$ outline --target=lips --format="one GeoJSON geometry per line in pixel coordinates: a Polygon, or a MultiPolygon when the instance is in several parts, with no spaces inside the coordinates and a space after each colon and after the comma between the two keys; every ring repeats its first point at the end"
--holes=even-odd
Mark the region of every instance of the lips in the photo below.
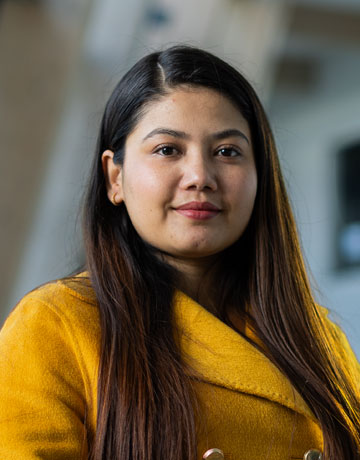
{"type": "Polygon", "coordinates": [[[201,202],[193,201],[180,206],[175,209],[180,210],[198,210],[203,211],[201,210],[212,211],[220,211],[220,209],[211,203],[207,202],[201,202]]]}
{"type": "Polygon", "coordinates": [[[217,216],[221,211],[218,207],[211,203],[207,202],[201,202],[193,201],[184,204],[175,208],[176,211],[180,214],[191,219],[200,220],[205,220],[210,219],[217,216]]]}

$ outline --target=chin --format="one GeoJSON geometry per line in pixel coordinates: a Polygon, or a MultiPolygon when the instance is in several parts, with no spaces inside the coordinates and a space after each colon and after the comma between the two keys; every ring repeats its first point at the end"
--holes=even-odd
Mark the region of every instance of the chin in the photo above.
{"type": "Polygon", "coordinates": [[[222,252],[226,248],[218,248],[202,246],[198,245],[200,246],[195,246],[183,248],[176,248],[176,250],[169,252],[173,257],[184,258],[188,258],[199,259],[214,256],[222,252]]]}

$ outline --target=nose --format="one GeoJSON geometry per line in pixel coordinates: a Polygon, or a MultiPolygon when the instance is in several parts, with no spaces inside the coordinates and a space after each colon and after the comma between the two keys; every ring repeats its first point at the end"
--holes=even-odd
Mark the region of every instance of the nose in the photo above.
{"type": "Polygon", "coordinates": [[[196,190],[209,190],[213,191],[217,190],[217,181],[215,168],[211,160],[207,155],[197,152],[192,155],[188,155],[183,164],[183,173],[181,183],[181,188],[189,190],[193,189],[196,190]]]}

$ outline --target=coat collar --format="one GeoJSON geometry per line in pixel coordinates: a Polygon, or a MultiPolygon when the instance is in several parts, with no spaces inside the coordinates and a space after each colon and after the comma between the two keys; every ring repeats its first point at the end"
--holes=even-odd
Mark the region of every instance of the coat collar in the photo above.
{"type": "Polygon", "coordinates": [[[297,391],[291,384],[287,377],[260,351],[243,337],[225,324],[200,305],[184,294],[178,291],[175,296],[174,309],[175,319],[179,333],[180,346],[186,362],[197,373],[201,375],[204,381],[233,390],[253,395],[273,401],[308,417],[317,422],[311,410],[297,391]]]}

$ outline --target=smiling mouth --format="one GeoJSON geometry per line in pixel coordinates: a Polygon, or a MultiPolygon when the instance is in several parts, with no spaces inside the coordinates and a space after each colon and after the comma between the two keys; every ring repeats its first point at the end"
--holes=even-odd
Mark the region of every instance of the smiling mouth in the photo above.
{"type": "Polygon", "coordinates": [[[206,220],[211,219],[217,216],[221,211],[218,207],[208,202],[197,202],[193,201],[195,202],[190,202],[175,208],[176,212],[188,218],[196,220],[206,220]]]}

